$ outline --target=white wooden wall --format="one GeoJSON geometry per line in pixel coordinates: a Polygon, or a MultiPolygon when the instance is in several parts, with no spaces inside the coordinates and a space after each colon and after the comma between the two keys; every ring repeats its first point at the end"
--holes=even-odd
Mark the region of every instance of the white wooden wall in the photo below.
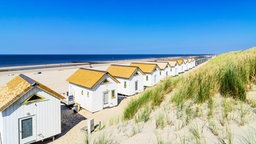
{"type": "Polygon", "coordinates": [[[118,78],[117,78],[120,83],[118,85],[118,93],[130,96],[130,95],[134,95],[135,93],[142,92],[144,89],[144,76],[140,71],[136,71],[140,74],[136,76],[132,76],[130,79],[118,78]],[[138,89],[136,92],[135,89],[135,81],[138,81],[138,89]],[[124,86],[124,82],[126,82],[126,89],[124,86]]]}
{"type": "Polygon", "coordinates": [[[56,98],[36,87],[35,87],[10,106],[5,110],[2,112],[3,120],[3,133],[2,138],[4,141],[3,140],[3,144],[18,144],[19,142],[19,131],[18,133],[19,128],[18,123],[19,125],[19,118],[22,118],[31,115],[35,115],[36,119],[36,141],[37,141],[54,136],[61,133],[61,113],[60,102],[61,101],[56,98]],[[33,94],[37,94],[45,98],[45,100],[43,101],[26,104],[26,105],[22,104],[25,100],[33,94]]]}
{"type": "Polygon", "coordinates": [[[160,71],[158,67],[153,73],[149,74],[145,74],[144,77],[144,86],[150,86],[148,87],[153,86],[156,84],[160,81],[160,72],[159,74],[160,71]],[[154,82],[154,77],[156,74],[156,82],[154,82]],[[146,76],[148,76],[148,81],[146,80],[146,76]]]}
{"type": "Polygon", "coordinates": [[[80,86],[70,83],[69,84],[69,92],[70,96],[73,93],[75,102],[79,103],[81,106],[81,107],[86,109],[91,112],[94,112],[102,110],[105,107],[112,107],[117,105],[118,98],[117,93],[117,83],[107,76],[105,76],[102,80],[106,79],[110,82],[105,84],[99,84],[103,81],[101,81],[92,89],[90,89],[80,86]],[[109,104],[104,106],[103,103],[103,93],[106,91],[108,91],[109,97],[109,104]],[[116,98],[112,99],[111,92],[112,90],[116,90],[115,91],[116,98]],[[89,92],[89,96],[87,96],[87,92],[89,92]],[[83,95],[82,93],[83,90],[83,95]]]}
{"type": "Polygon", "coordinates": [[[177,76],[178,74],[178,68],[180,67],[177,66],[175,66],[171,68],[171,75],[173,76],[177,76]]]}

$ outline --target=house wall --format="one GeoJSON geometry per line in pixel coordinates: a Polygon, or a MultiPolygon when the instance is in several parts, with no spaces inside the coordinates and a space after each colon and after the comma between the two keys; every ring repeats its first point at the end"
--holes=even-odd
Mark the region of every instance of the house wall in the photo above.
{"type": "Polygon", "coordinates": [[[192,67],[192,62],[189,62],[188,65],[188,69],[191,69],[192,67]]]}
{"type": "Polygon", "coordinates": [[[41,90],[40,88],[35,87],[27,93],[25,94],[18,100],[17,101],[2,112],[3,120],[3,126],[4,132],[2,136],[3,140],[3,144],[15,144],[19,143],[19,119],[22,118],[29,116],[33,116],[33,114],[36,121],[36,140],[34,141],[39,141],[56,135],[61,133],[61,117],[60,100],[41,90]],[[37,102],[25,104],[23,104],[24,101],[33,94],[37,94],[45,98],[45,100],[37,102]]]}
{"type": "Polygon", "coordinates": [[[183,71],[181,72],[185,72],[186,70],[186,64],[184,63],[182,64],[183,70],[182,68],[183,71]]]}
{"type": "Polygon", "coordinates": [[[183,72],[183,64],[179,65],[177,65],[177,69],[178,73],[179,74],[183,72]]]}
{"type": "Polygon", "coordinates": [[[189,63],[188,62],[184,64],[185,69],[183,70],[188,71],[189,69],[189,63]]]}
{"type": "Polygon", "coordinates": [[[153,86],[160,81],[160,72],[159,74],[160,71],[158,67],[155,71],[150,74],[145,74],[144,77],[144,86],[153,86]],[[154,76],[156,76],[156,83],[154,80],[154,76]],[[148,76],[148,81],[146,80],[146,76],[148,76]]]}
{"type": "Polygon", "coordinates": [[[190,63],[190,69],[192,69],[194,67],[193,62],[192,60],[190,63]]]}
{"type": "Polygon", "coordinates": [[[118,85],[118,90],[117,92],[124,95],[129,95],[127,96],[133,95],[139,92],[142,92],[144,89],[144,75],[140,72],[138,70],[139,75],[135,76],[133,76],[129,79],[119,78],[117,78],[120,83],[118,85]],[[135,82],[138,81],[138,89],[139,90],[135,91],[135,82]],[[124,86],[124,82],[126,82],[126,89],[124,86]]]}
{"type": "Polygon", "coordinates": [[[171,67],[168,65],[165,69],[165,70],[164,74],[165,78],[169,76],[171,76],[171,67]],[[166,74],[167,71],[167,76],[166,74]]]}
{"type": "MultiPolygon", "coordinates": [[[[108,77],[109,82],[108,84],[99,84],[94,88],[93,89],[94,92],[92,98],[92,112],[95,112],[101,110],[106,107],[112,107],[117,105],[118,103],[118,97],[117,93],[118,87],[117,83],[110,78],[108,77]],[[103,94],[104,92],[108,92],[109,99],[109,103],[106,105],[103,104],[103,94]],[[113,98],[112,99],[111,92],[113,90],[115,90],[115,97],[113,98]]],[[[99,82],[101,83],[101,81],[99,82]]]]}
{"type": "Polygon", "coordinates": [[[103,79],[102,77],[102,81],[98,82],[97,86],[96,86],[92,89],[90,89],[83,87],[70,83],[69,84],[69,94],[74,96],[74,101],[80,104],[82,108],[86,109],[91,112],[94,112],[102,110],[105,107],[111,107],[116,106],[118,101],[117,92],[117,83],[107,76],[106,75],[103,79]],[[109,96],[108,101],[109,99],[109,103],[108,105],[104,105],[103,102],[103,93],[105,92],[107,91],[109,96]],[[115,98],[112,98],[111,93],[112,90],[115,90],[115,98]],[[107,79],[109,82],[105,84],[101,84],[101,82],[105,79],[107,79]],[[87,92],[89,92],[89,96],[87,96],[87,92]],[[83,94],[82,92],[83,90],[83,94]]]}
{"type": "Polygon", "coordinates": [[[171,76],[177,76],[178,74],[178,66],[175,66],[171,68],[171,76]]]}
{"type": "Polygon", "coordinates": [[[81,87],[81,86],[70,83],[69,84],[69,95],[73,95],[74,97],[74,101],[80,104],[81,107],[90,111],[92,111],[92,98],[90,98],[94,95],[93,93],[95,92],[91,90],[93,89],[84,88],[86,87],[81,87]],[[86,94],[89,93],[89,96],[86,94]],[[83,90],[83,95],[82,93],[83,90]]]}
{"type": "Polygon", "coordinates": [[[164,69],[160,71],[162,71],[162,75],[160,75],[160,78],[161,80],[167,78],[165,77],[171,76],[171,69],[169,65],[164,69]],[[166,75],[166,73],[167,73],[167,74],[166,75]]]}

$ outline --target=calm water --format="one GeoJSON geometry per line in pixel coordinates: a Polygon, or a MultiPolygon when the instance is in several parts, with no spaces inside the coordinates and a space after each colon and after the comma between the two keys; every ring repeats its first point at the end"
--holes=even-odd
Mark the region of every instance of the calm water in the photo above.
{"type": "Polygon", "coordinates": [[[65,63],[78,62],[91,62],[102,61],[121,60],[134,59],[153,58],[170,57],[183,56],[200,56],[198,55],[190,54],[186,55],[182,55],[178,54],[174,55],[175,54],[164,54],[150,55],[134,54],[130,55],[122,54],[110,54],[106,55],[0,55],[0,67],[11,66],[17,66],[45,64],[65,63]]]}

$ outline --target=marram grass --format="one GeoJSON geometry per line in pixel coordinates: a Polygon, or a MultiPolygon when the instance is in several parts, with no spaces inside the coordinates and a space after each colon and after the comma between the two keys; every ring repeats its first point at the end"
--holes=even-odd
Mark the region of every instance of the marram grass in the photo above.
{"type": "Polygon", "coordinates": [[[252,48],[248,50],[238,51],[226,53],[219,55],[215,58],[210,60],[203,66],[199,68],[192,73],[174,78],[169,78],[165,80],[156,86],[152,88],[147,90],[138,98],[130,102],[126,108],[125,107],[123,118],[127,120],[128,119],[132,119],[138,111],[139,109],[148,104],[152,106],[156,106],[160,105],[164,98],[165,94],[169,92],[175,87],[175,92],[172,97],[172,101],[178,105],[182,104],[188,99],[192,99],[198,103],[202,103],[207,101],[211,99],[216,93],[220,93],[223,97],[232,97],[232,98],[244,101],[246,100],[246,91],[249,90],[252,84],[256,84],[256,48],[252,48]]]}
{"type": "Polygon", "coordinates": [[[179,105],[189,98],[193,98],[198,103],[202,103],[208,100],[215,94],[219,92],[222,96],[227,97],[231,97],[235,99],[238,99],[243,101],[246,100],[246,92],[256,80],[256,47],[248,50],[242,51],[233,52],[222,54],[211,60],[202,67],[198,69],[194,72],[190,74],[185,76],[181,79],[177,85],[177,90],[173,97],[172,96],[172,101],[179,105]]]}
{"type": "Polygon", "coordinates": [[[164,98],[165,94],[170,92],[172,89],[173,88],[172,83],[174,82],[176,82],[171,79],[166,79],[158,85],[154,87],[147,90],[140,95],[139,98],[132,100],[125,109],[124,112],[123,118],[127,120],[130,119],[132,119],[138,111],[139,109],[148,104],[150,104],[153,108],[153,106],[157,106],[160,105],[164,98]]]}

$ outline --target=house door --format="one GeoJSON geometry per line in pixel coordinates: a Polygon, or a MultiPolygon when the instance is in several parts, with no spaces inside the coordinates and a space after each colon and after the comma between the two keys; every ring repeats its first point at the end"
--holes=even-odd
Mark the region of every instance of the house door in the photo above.
{"type": "Polygon", "coordinates": [[[138,89],[138,81],[135,81],[135,91],[139,90],[138,89]]]}
{"type": "Polygon", "coordinates": [[[108,105],[109,101],[109,97],[108,92],[104,92],[103,95],[103,103],[104,105],[108,105]]]}
{"type": "Polygon", "coordinates": [[[156,83],[156,75],[154,75],[154,83],[156,83]]]}
{"type": "Polygon", "coordinates": [[[19,119],[19,138],[20,144],[27,143],[35,142],[36,140],[36,116],[30,116],[28,117],[27,117],[19,119]]]}

